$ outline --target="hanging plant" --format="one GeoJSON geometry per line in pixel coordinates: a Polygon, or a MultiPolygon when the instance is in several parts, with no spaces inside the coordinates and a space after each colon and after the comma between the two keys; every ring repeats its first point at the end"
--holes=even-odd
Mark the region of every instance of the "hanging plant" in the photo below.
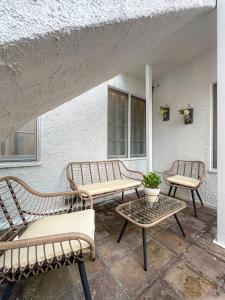
{"type": "Polygon", "coordinates": [[[170,113],[170,107],[169,109],[168,105],[164,105],[166,106],[160,106],[160,112],[163,116],[163,121],[168,121],[170,116],[169,111],[170,113]]]}
{"type": "Polygon", "coordinates": [[[185,108],[178,110],[178,113],[182,115],[184,115],[184,124],[192,124],[193,122],[193,109],[189,104],[187,108],[185,108]]]}

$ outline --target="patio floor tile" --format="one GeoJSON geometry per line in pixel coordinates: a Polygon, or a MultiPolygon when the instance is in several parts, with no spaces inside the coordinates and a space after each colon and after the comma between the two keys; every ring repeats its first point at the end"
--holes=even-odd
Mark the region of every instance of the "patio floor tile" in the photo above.
{"type": "Polygon", "coordinates": [[[167,247],[178,255],[181,255],[190,245],[190,243],[183,238],[168,230],[163,230],[165,231],[161,231],[154,239],[158,241],[162,244],[167,247]]]}
{"type": "Polygon", "coordinates": [[[150,268],[147,272],[143,270],[142,266],[135,255],[129,255],[118,261],[112,265],[114,266],[111,267],[111,271],[114,276],[117,280],[122,286],[128,295],[134,299],[135,299],[138,294],[147,287],[148,284],[152,282],[157,278],[158,274],[150,268]]]}
{"type": "Polygon", "coordinates": [[[95,241],[100,241],[105,238],[109,237],[111,234],[112,236],[112,234],[104,224],[99,222],[96,222],[95,231],[95,241]]]}
{"type": "Polygon", "coordinates": [[[194,217],[194,216],[187,214],[183,214],[179,216],[179,217],[181,224],[187,226],[185,227],[189,227],[192,231],[196,232],[201,233],[207,230],[207,224],[202,221],[199,219],[194,217]]]}
{"type": "MultiPolygon", "coordinates": [[[[175,256],[170,250],[153,240],[150,240],[147,244],[147,256],[149,269],[152,268],[155,270],[159,271],[163,269],[168,266],[171,261],[175,256]]],[[[143,248],[142,246],[135,248],[135,253],[138,255],[140,260],[143,266],[143,248]]]]}
{"type": "MultiPolygon", "coordinates": [[[[93,300],[113,300],[117,299],[118,300],[122,300],[129,299],[116,282],[112,275],[106,270],[97,275],[89,282],[90,286],[92,297],[93,300]]],[[[83,296],[80,298],[83,299],[83,296]]]]}
{"type": "Polygon", "coordinates": [[[225,276],[225,263],[216,258],[216,257],[209,254],[204,251],[195,245],[193,245],[185,252],[184,257],[186,261],[208,278],[218,284],[222,286],[224,284],[225,276]]]}
{"type": "Polygon", "coordinates": [[[200,246],[205,250],[210,253],[224,261],[225,261],[225,249],[217,245],[212,241],[214,241],[216,236],[213,230],[209,230],[211,231],[207,232],[199,238],[196,242],[196,244],[200,246]]]}
{"type": "MultiPolygon", "coordinates": [[[[141,228],[138,228],[134,226],[126,230],[121,240],[126,242],[128,247],[132,249],[136,248],[137,246],[141,246],[143,242],[142,237],[142,233],[141,228]]],[[[150,239],[149,235],[148,234],[146,238],[148,242],[150,239]]]]}
{"type": "Polygon", "coordinates": [[[149,299],[156,300],[182,300],[183,296],[181,299],[180,295],[176,292],[170,287],[168,285],[163,279],[160,278],[157,280],[151,285],[144,290],[137,298],[137,300],[151,300],[149,299]]]}
{"type": "Polygon", "coordinates": [[[179,262],[173,266],[166,271],[165,274],[165,280],[174,288],[180,292],[184,295],[185,299],[191,299],[189,300],[198,299],[208,296],[216,296],[216,286],[204,277],[199,273],[196,272],[189,268],[186,264],[182,262],[179,262]]]}
{"type": "Polygon", "coordinates": [[[98,244],[97,249],[99,256],[106,264],[106,265],[110,265],[114,263],[116,261],[129,254],[130,252],[129,248],[128,248],[122,240],[120,243],[117,243],[116,239],[113,237],[112,237],[105,239],[105,240],[98,244]]]}

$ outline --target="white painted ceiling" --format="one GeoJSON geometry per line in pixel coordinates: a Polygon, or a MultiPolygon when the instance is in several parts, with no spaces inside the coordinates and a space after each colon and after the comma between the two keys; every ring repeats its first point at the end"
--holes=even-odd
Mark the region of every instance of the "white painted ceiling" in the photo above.
{"type": "Polygon", "coordinates": [[[0,136],[4,138],[11,134],[13,130],[23,125],[32,119],[72,99],[86,91],[113,77],[130,69],[135,69],[148,63],[153,64],[154,77],[158,77],[190,59],[211,45],[214,36],[211,32],[209,12],[215,8],[216,0],[81,0],[53,0],[43,1],[1,0],[0,5],[0,136]]]}
{"type": "MultiPolygon", "coordinates": [[[[189,62],[198,56],[207,51],[211,48],[216,47],[216,27],[216,9],[207,14],[200,16],[195,17],[192,21],[186,24],[181,28],[180,28],[149,53],[149,57],[146,61],[146,64],[151,64],[153,67],[153,79],[158,79],[162,77],[169,72],[189,62]]],[[[136,67],[129,70],[125,73],[145,81],[145,66],[137,63],[136,67]]]]}

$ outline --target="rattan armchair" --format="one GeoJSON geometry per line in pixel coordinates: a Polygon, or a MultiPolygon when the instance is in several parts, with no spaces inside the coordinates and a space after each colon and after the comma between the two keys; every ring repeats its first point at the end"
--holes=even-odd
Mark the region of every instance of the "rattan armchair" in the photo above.
{"type": "Polygon", "coordinates": [[[166,183],[170,188],[168,194],[170,197],[173,187],[174,189],[173,197],[175,197],[177,189],[178,188],[186,189],[191,191],[192,198],[194,211],[194,216],[197,217],[197,211],[195,201],[195,197],[194,193],[195,191],[203,207],[203,203],[201,197],[198,190],[202,183],[205,175],[205,166],[204,162],[198,161],[191,161],[177,160],[173,162],[172,167],[168,170],[163,172],[163,176],[166,183]]]}
{"type": "Polygon", "coordinates": [[[0,232],[1,236],[0,241],[0,283],[8,283],[7,287],[1,299],[8,299],[15,282],[28,277],[76,263],[78,264],[81,279],[86,299],[91,299],[84,263],[86,259],[95,260],[94,227],[94,211],[92,207],[92,198],[86,191],[78,191],[59,193],[40,193],[35,191],[19,178],[9,176],[0,179],[0,232]]]}

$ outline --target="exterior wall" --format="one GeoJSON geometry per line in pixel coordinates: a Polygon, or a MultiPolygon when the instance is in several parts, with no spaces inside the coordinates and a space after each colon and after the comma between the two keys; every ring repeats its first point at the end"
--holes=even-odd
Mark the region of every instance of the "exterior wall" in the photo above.
{"type": "MultiPolygon", "coordinates": [[[[217,184],[217,174],[209,172],[211,161],[210,149],[211,143],[211,137],[210,132],[211,126],[210,122],[211,114],[211,99],[210,88],[211,84],[216,82],[216,50],[212,50],[207,53],[197,58],[192,62],[164,76],[158,83],[159,87],[155,89],[153,96],[153,165],[154,170],[160,173],[169,168],[173,161],[177,159],[192,160],[201,160],[205,162],[208,170],[206,178],[200,190],[203,199],[209,206],[216,206],[217,198],[216,194],[217,184]],[[190,125],[184,125],[183,121],[183,117],[178,114],[178,109],[185,108],[189,103],[194,109],[194,122],[190,125]],[[162,117],[159,112],[159,106],[167,103],[170,108],[170,121],[166,122],[162,122],[162,117]]],[[[184,192],[177,190],[177,196],[184,197],[190,196],[184,192]]],[[[162,188],[164,191],[168,191],[168,187],[163,185],[162,188]]]]}
{"type": "MultiPolygon", "coordinates": [[[[65,167],[69,161],[96,160],[107,159],[107,107],[108,85],[134,94],[141,97],[145,97],[145,86],[144,82],[126,75],[119,75],[111,80],[100,85],[94,88],[65,104],[41,116],[41,158],[40,165],[27,167],[0,169],[0,176],[9,175],[19,176],[27,182],[31,186],[41,191],[53,191],[68,190],[69,188],[65,175],[65,167]]],[[[125,164],[137,170],[145,171],[146,165],[146,159],[141,159],[127,160],[125,164]]]]}

